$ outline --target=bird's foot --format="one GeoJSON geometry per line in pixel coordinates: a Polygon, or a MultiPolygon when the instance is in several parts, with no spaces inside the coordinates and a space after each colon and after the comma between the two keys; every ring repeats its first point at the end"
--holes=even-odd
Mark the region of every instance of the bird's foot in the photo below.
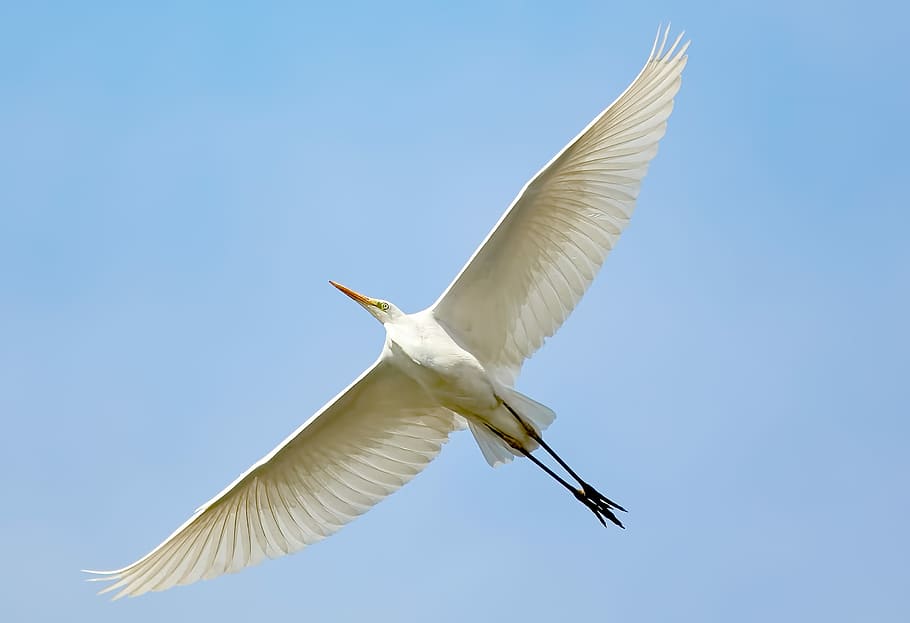
{"type": "Polygon", "coordinates": [[[611,500],[586,483],[582,482],[582,488],[574,491],[576,498],[584,504],[588,509],[592,511],[603,526],[606,527],[605,518],[621,528],[625,528],[623,525],[613,512],[615,510],[626,512],[626,509],[611,500]]]}

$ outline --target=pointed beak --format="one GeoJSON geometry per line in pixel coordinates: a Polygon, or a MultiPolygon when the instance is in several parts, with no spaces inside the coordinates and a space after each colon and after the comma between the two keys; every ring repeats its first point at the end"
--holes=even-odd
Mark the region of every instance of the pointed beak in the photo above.
{"type": "Polygon", "coordinates": [[[341,284],[330,280],[329,283],[355,301],[364,306],[368,306],[372,305],[372,299],[369,298],[341,284]]]}

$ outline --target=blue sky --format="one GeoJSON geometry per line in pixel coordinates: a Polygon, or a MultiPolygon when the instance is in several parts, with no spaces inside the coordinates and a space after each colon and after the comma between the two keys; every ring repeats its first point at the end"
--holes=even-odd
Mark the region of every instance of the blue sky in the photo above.
{"type": "Polygon", "coordinates": [[[1,599],[7,620],[177,621],[300,618],[313,621],[613,620],[634,621],[906,621],[910,617],[908,512],[910,253],[907,242],[907,13],[878,3],[763,3],[742,9],[695,3],[619,7],[599,2],[546,6],[518,2],[437,7],[386,3],[306,6],[294,3],[225,8],[221,3],[87,4],[6,3],[0,10],[0,453],[3,492],[1,599]],[[670,20],[694,40],[667,137],[644,185],[634,220],[574,316],[527,366],[517,386],[558,412],[549,442],[605,492],[630,509],[626,531],[602,529],[587,511],[525,461],[491,471],[468,434],[457,435],[426,473],[330,540],[240,574],[114,604],[94,595],[77,570],[122,566],[155,545],[204,501],[272,447],[373,360],[382,343],[382,328],[325,282],[332,278],[415,312],[436,298],[527,178],[623,89],[641,67],[658,24],[670,20]]]}

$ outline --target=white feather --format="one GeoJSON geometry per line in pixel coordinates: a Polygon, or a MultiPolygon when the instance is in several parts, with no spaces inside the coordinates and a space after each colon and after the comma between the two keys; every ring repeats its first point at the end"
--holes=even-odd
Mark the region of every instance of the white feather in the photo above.
{"type": "Polygon", "coordinates": [[[658,34],[646,64],[632,84],[529,181],[453,281],[431,308],[439,322],[456,334],[469,350],[504,380],[512,383],[526,360],[561,326],[583,295],[631,217],[640,186],[664,133],[686,62],[687,43],[679,47],[682,33],[664,53],[669,28],[658,34]]]}

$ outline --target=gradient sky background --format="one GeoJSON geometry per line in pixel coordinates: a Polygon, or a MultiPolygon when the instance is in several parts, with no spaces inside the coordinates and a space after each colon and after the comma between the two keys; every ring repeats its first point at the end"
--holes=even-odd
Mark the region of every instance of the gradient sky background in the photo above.
{"type": "Polygon", "coordinates": [[[117,3],[5,3],[0,11],[0,470],[2,487],[0,597],[4,621],[304,620],[309,621],[910,621],[910,457],[910,329],[907,12],[872,2],[753,3],[745,10],[712,3],[558,3],[461,3],[459,9],[383,3],[327,6],[155,2],[140,10],[117,3]],[[635,218],[593,287],[563,330],[526,367],[518,387],[558,411],[549,442],[604,491],[629,508],[626,531],[602,529],[591,515],[526,461],[490,470],[468,434],[459,434],[422,476],[334,537],[301,553],[233,576],[114,604],[96,596],[78,569],[118,567],[147,552],[201,504],[277,443],[375,358],[383,340],[380,326],[325,282],[331,278],[414,311],[434,301],[528,177],[622,90],[640,69],[659,23],[670,19],[694,40],[667,137],[643,187],[635,218]]]}

